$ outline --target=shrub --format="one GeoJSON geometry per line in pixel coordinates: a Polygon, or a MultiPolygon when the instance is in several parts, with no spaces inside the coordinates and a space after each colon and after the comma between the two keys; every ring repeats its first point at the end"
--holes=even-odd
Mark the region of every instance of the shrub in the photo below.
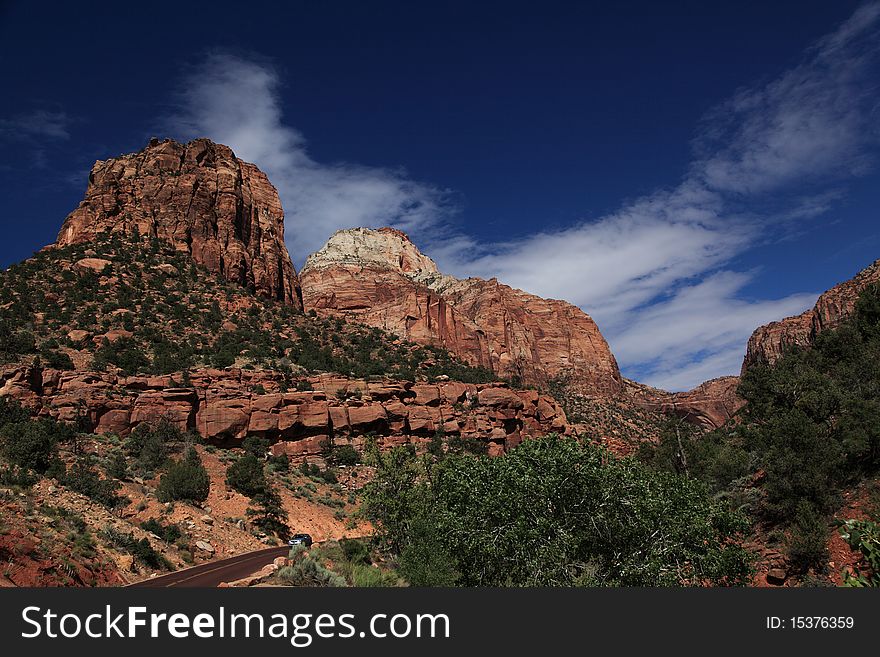
{"type": "Polygon", "coordinates": [[[169,467],[168,472],[162,475],[157,490],[157,498],[163,502],[179,500],[194,502],[200,502],[207,499],[210,489],[210,478],[195,449],[190,447],[182,460],[176,462],[169,467]]]}
{"type": "Polygon", "coordinates": [[[265,491],[268,485],[264,472],[262,462],[252,454],[245,454],[230,465],[227,469],[226,483],[234,489],[249,497],[253,497],[265,491]]]}
{"type": "Polygon", "coordinates": [[[267,486],[264,490],[256,494],[253,498],[254,508],[250,508],[245,512],[251,517],[254,525],[269,534],[273,534],[286,541],[290,531],[287,523],[287,514],[283,507],[278,493],[267,486]]]}
{"type": "Polygon", "coordinates": [[[141,528],[156,535],[167,543],[172,544],[182,537],[182,533],[178,525],[175,524],[165,525],[155,518],[151,518],[140,524],[141,528]]]}
{"type": "Polygon", "coordinates": [[[828,531],[820,513],[808,502],[804,500],[798,504],[792,528],[787,541],[787,551],[790,563],[793,569],[800,573],[805,573],[811,569],[823,570],[828,558],[827,541],[828,531]]]}
{"type": "Polygon", "coordinates": [[[138,425],[132,432],[126,442],[125,446],[128,453],[136,459],[137,464],[142,470],[151,471],[163,467],[168,458],[169,447],[184,442],[185,436],[175,424],[167,420],[163,419],[152,425],[144,423],[138,425]]]}
{"type": "Polygon", "coordinates": [[[69,439],[72,432],[70,428],[48,419],[16,421],[6,424],[0,428],[0,453],[12,464],[32,470],[40,474],[46,473],[52,463],[56,459],[58,442],[69,439]]]}
{"type": "Polygon", "coordinates": [[[13,486],[17,487],[28,488],[39,481],[40,478],[31,473],[28,469],[15,466],[2,465],[0,468],[0,484],[7,486],[13,486]]]}
{"type": "Polygon", "coordinates": [[[864,570],[857,566],[853,573],[846,573],[844,579],[844,585],[848,587],[880,587],[880,527],[876,522],[869,520],[854,520],[850,519],[841,523],[839,533],[852,549],[862,553],[864,570]]]}
{"type": "Polygon", "coordinates": [[[368,564],[372,563],[368,546],[363,540],[343,538],[338,542],[344,554],[345,559],[350,562],[368,564]]]}
{"type": "Polygon", "coordinates": [[[108,479],[102,479],[94,467],[92,457],[86,456],[79,458],[67,472],[62,481],[65,486],[73,491],[84,495],[107,507],[112,508],[121,504],[127,500],[116,494],[120,487],[118,482],[108,479]]]}
{"type": "Polygon", "coordinates": [[[148,539],[144,538],[139,540],[135,538],[133,534],[120,531],[108,526],[100,533],[105,541],[114,546],[122,549],[132,555],[137,562],[142,563],[151,568],[158,569],[173,570],[173,565],[162,555],[153,549],[148,539]]]}
{"type": "Polygon", "coordinates": [[[41,351],[41,357],[44,365],[49,368],[67,371],[75,370],[74,365],[70,357],[67,353],[54,350],[47,350],[49,349],[41,351]]]}
{"type": "Polygon", "coordinates": [[[110,459],[105,472],[111,477],[120,480],[126,479],[128,472],[128,465],[127,460],[122,453],[116,452],[110,459]]]}
{"type": "Polygon", "coordinates": [[[361,458],[360,455],[354,447],[346,444],[347,445],[334,446],[331,453],[333,462],[338,465],[352,466],[361,462],[361,458]]]}
{"type": "Polygon", "coordinates": [[[289,472],[290,464],[289,457],[284,454],[276,456],[270,456],[267,462],[272,471],[284,474],[289,472]]]}
{"type": "Polygon", "coordinates": [[[150,367],[150,360],[133,338],[122,337],[112,342],[105,339],[101,345],[95,352],[93,363],[94,367],[99,370],[104,370],[110,365],[119,367],[127,377],[150,367]]]}
{"type": "Polygon", "coordinates": [[[254,436],[248,436],[242,443],[242,447],[247,454],[251,454],[260,459],[264,458],[269,448],[269,441],[265,439],[254,436]]]}
{"type": "Polygon", "coordinates": [[[345,587],[347,584],[344,578],[324,567],[308,554],[300,550],[291,550],[290,557],[292,561],[291,565],[281,568],[278,572],[278,578],[287,585],[305,587],[345,587]]]}
{"type": "Polygon", "coordinates": [[[551,436],[525,442],[510,452],[497,458],[451,455],[436,463],[415,458],[410,450],[398,448],[381,456],[374,479],[365,489],[365,508],[387,546],[401,557],[401,565],[418,582],[485,586],[608,585],[645,586],[746,583],[750,575],[749,556],[734,540],[748,527],[744,518],[729,511],[725,503],[713,500],[703,484],[673,474],[652,471],[632,459],[618,459],[596,446],[551,436]]]}

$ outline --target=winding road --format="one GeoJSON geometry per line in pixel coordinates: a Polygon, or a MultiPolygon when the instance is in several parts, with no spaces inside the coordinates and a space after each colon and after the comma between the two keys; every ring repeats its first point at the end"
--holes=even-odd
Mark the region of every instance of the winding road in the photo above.
{"type": "Polygon", "coordinates": [[[287,556],[290,550],[289,546],[281,546],[249,552],[225,559],[201,564],[189,568],[128,585],[131,587],[156,588],[175,587],[216,587],[223,582],[230,582],[251,575],[272,562],[276,557],[287,556]]]}

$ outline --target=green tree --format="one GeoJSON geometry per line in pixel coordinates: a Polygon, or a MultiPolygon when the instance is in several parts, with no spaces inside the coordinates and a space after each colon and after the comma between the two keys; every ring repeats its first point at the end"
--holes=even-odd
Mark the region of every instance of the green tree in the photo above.
{"type": "Polygon", "coordinates": [[[731,512],[725,503],[714,500],[702,483],[673,474],[654,471],[631,459],[617,459],[598,447],[554,436],[526,442],[506,455],[497,458],[451,455],[433,465],[398,449],[382,457],[373,482],[366,491],[366,509],[389,547],[401,557],[402,567],[419,583],[451,583],[480,586],[613,585],[648,586],[695,584],[742,584],[750,575],[749,556],[735,541],[747,525],[742,517],[731,512]]]}
{"type": "Polygon", "coordinates": [[[0,428],[0,453],[11,463],[41,474],[46,473],[53,461],[57,459],[57,448],[60,441],[68,438],[72,432],[69,428],[48,419],[28,420],[8,423],[0,428]]]}
{"type": "Polygon", "coordinates": [[[282,505],[282,501],[278,493],[267,485],[265,489],[255,494],[252,500],[254,507],[249,509],[245,512],[251,517],[254,525],[269,534],[273,534],[286,541],[291,531],[287,523],[288,516],[282,505]]]}
{"type": "Polygon", "coordinates": [[[250,498],[266,491],[268,486],[264,471],[262,462],[252,454],[245,454],[230,465],[227,469],[227,485],[250,498]]]}
{"type": "Polygon", "coordinates": [[[110,459],[107,465],[106,471],[109,476],[115,479],[122,480],[126,478],[128,474],[128,465],[127,460],[123,454],[117,451],[110,459]]]}
{"type": "Polygon", "coordinates": [[[168,472],[162,475],[157,490],[157,498],[163,502],[182,500],[193,502],[201,502],[207,499],[210,489],[210,478],[197,453],[193,447],[189,447],[183,459],[174,463],[169,467],[168,472]]]}

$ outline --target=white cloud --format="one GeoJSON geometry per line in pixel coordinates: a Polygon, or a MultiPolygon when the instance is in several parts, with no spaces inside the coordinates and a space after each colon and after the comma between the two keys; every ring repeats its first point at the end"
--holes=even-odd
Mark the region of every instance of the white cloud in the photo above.
{"type": "Polygon", "coordinates": [[[310,157],[303,134],[284,123],[278,94],[279,76],[271,65],[223,53],[213,53],[184,77],[178,111],[166,122],[173,133],[187,138],[205,136],[231,147],[240,158],[257,164],[277,187],[286,213],[285,240],[296,264],[300,266],[308,254],[319,249],[335,230],[357,226],[375,227],[390,225],[415,234],[439,223],[449,211],[447,194],[436,187],[411,180],[402,171],[347,163],[321,164],[310,157]]]}
{"type": "Polygon", "coordinates": [[[737,373],[743,357],[744,340],[757,326],[801,312],[814,304],[818,295],[813,293],[791,295],[781,299],[749,301],[739,298],[742,288],[752,280],[753,274],[722,271],[692,285],[682,287],[668,300],[651,306],[638,313],[638,323],[624,327],[614,334],[615,355],[624,362],[636,363],[637,379],[648,384],[677,389],[691,387],[720,373],[737,373]],[[723,365],[724,370],[713,369],[723,365]]]}
{"type": "Polygon", "coordinates": [[[778,300],[748,300],[742,290],[756,275],[730,271],[731,263],[754,244],[776,238],[780,228],[823,215],[844,193],[838,184],[846,177],[866,172],[877,140],[877,61],[880,2],[863,6],[839,29],[816,44],[801,64],[763,85],[741,90],[703,119],[695,145],[695,159],[679,187],[635,201],[615,213],[557,232],[536,234],[513,243],[484,245],[477,256],[447,257],[443,264],[459,274],[475,270],[480,275],[490,275],[537,294],[569,300],[593,315],[626,374],[649,384],[674,390],[692,388],[707,379],[739,371],[747,338],[758,325],[803,311],[815,302],[816,293],[794,294],[778,300]]]}
{"type": "Polygon", "coordinates": [[[539,295],[570,300],[594,316],[626,373],[658,387],[683,390],[720,375],[737,373],[749,333],[760,324],[802,311],[814,302],[816,293],[795,294],[776,300],[748,299],[743,292],[756,274],[732,271],[732,262],[754,244],[778,238],[779,227],[803,222],[827,212],[843,193],[840,185],[847,177],[867,172],[878,140],[877,36],[880,1],[863,6],[837,30],[815,44],[799,64],[766,83],[738,91],[704,118],[694,143],[695,157],[681,184],[627,204],[618,211],[556,232],[541,232],[513,242],[481,243],[467,234],[448,234],[443,225],[448,211],[445,191],[411,180],[399,171],[353,164],[320,164],[310,157],[302,134],[284,123],[277,91],[280,78],[270,65],[225,54],[212,54],[185,78],[179,111],[170,119],[171,130],[182,136],[206,136],[231,146],[241,158],[257,163],[277,186],[287,213],[287,245],[298,264],[336,229],[354,226],[393,225],[409,232],[450,274],[492,277],[539,295]]]}

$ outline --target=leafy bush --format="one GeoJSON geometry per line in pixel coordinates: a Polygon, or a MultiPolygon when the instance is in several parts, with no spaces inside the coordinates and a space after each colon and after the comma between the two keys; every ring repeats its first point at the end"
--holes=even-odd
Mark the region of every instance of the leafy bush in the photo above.
{"type": "Polygon", "coordinates": [[[374,481],[366,488],[366,511],[379,528],[381,538],[409,566],[409,575],[425,583],[457,583],[468,586],[620,585],[647,586],[694,584],[741,584],[749,581],[749,555],[733,541],[747,526],[742,517],[729,511],[724,503],[713,500],[703,484],[671,474],[651,471],[632,459],[617,459],[594,445],[582,445],[572,439],[552,436],[526,442],[502,457],[449,456],[435,464],[413,458],[411,450],[399,448],[381,456],[374,481]],[[414,565],[432,560],[417,573],[414,565]]]}
{"type": "Polygon", "coordinates": [[[210,478],[197,453],[193,447],[189,447],[183,459],[172,464],[166,473],[161,476],[157,492],[157,498],[163,502],[182,500],[193,502],[201,502],[207,499],[210,489],[210,478]]]}
{"type": "Polygon", "coordinates": [[[880,587],[880,526],[872,520],[857,520],[851,519],[842,522],[839,530],[842,537],[852,549],[862,552],[865,569],[856,567],[854,573],[845,573],[844,585],[850,587],[880,587]]]}

